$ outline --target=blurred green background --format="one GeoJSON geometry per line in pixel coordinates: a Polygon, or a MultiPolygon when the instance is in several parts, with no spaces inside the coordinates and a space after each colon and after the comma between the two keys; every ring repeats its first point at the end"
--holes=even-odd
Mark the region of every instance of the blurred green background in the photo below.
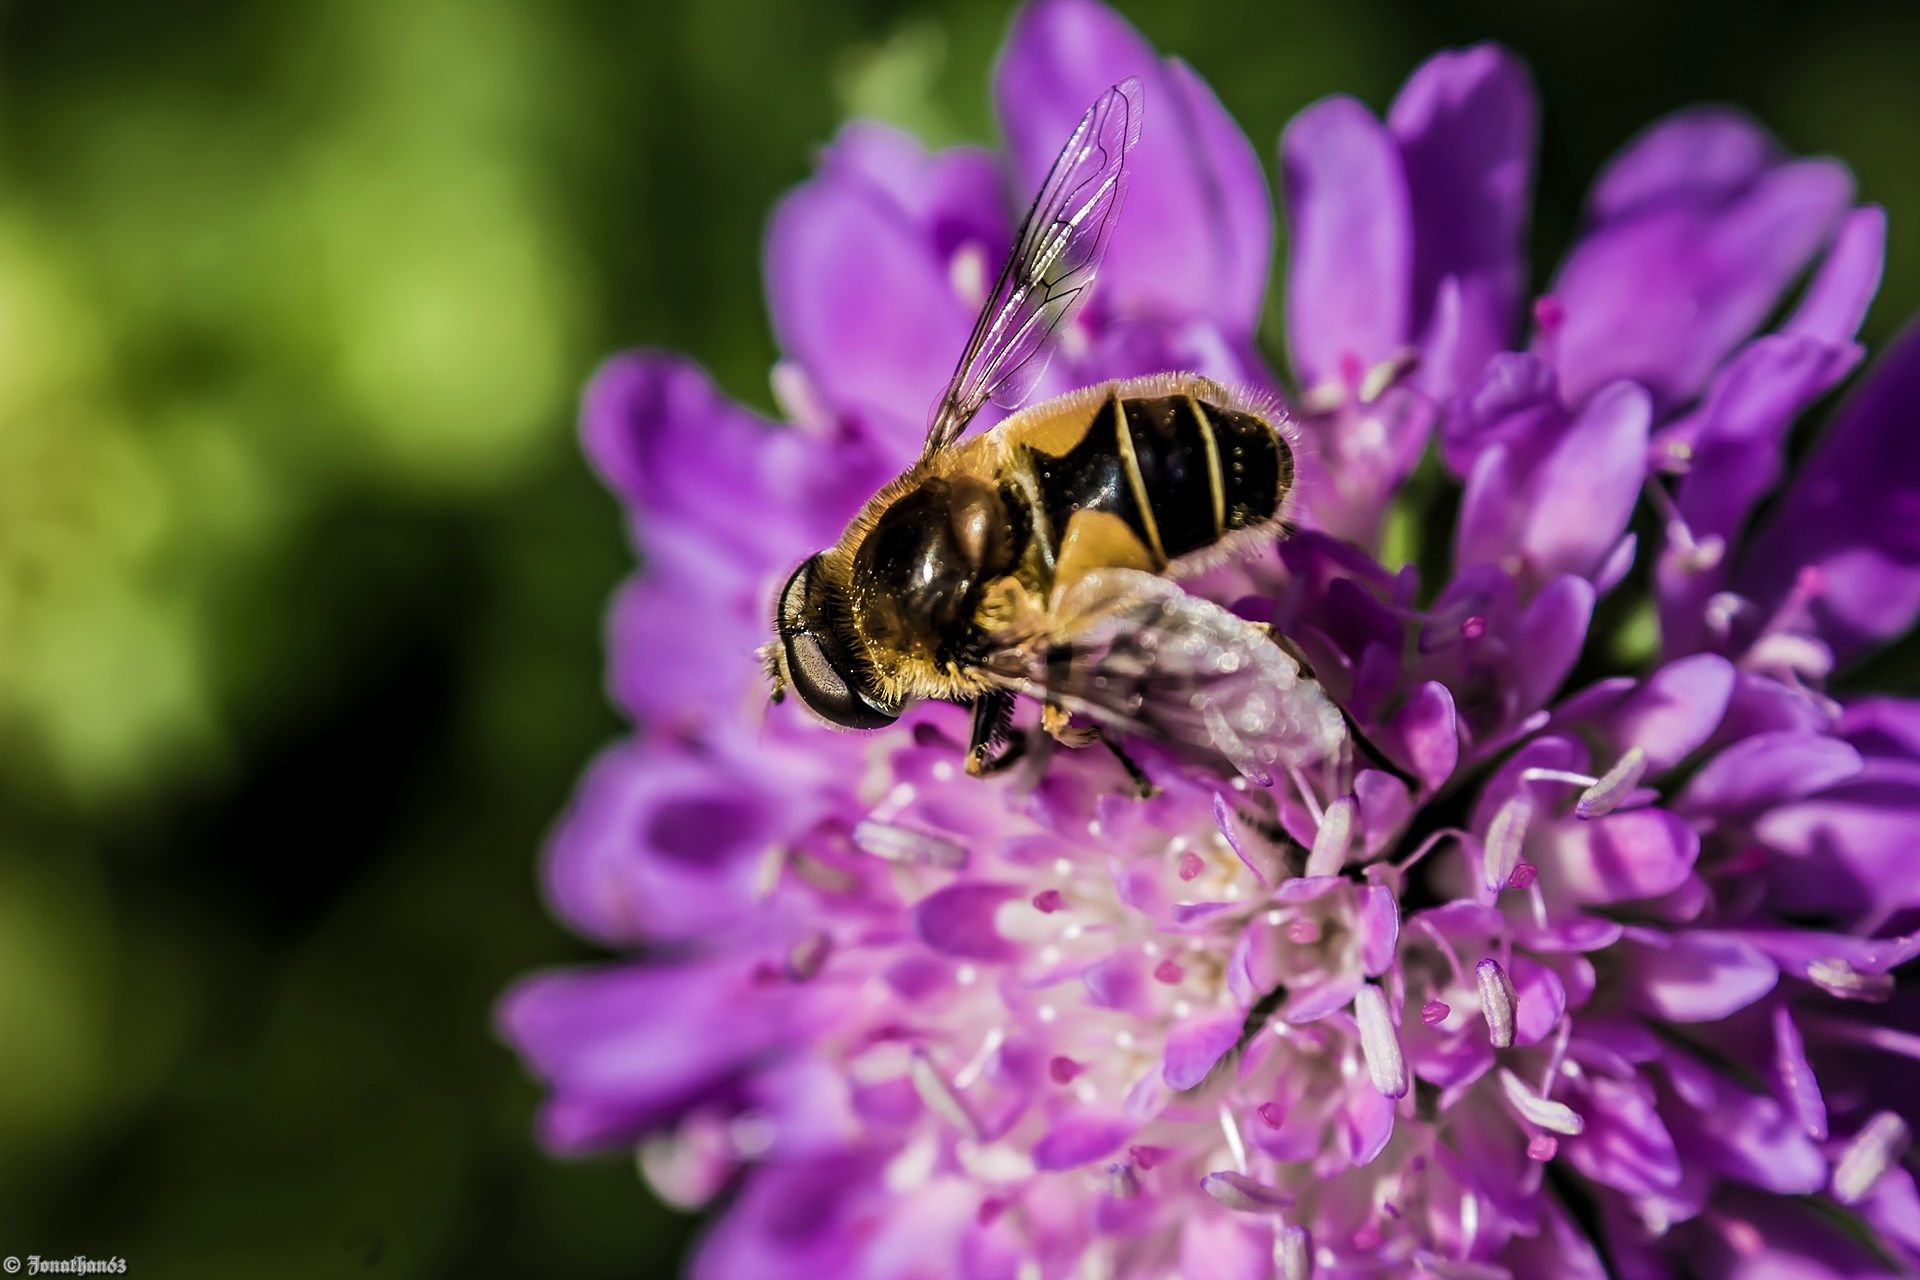
{"type": "MultiPolygon", "coordinates": [[[[575,391],[602,354],[635,343],[688,349],[738,395],[764,407],[771,349],[758,288],[758,239],[767,208],[849,113],[879,114],[943,141],[991,138],[986,76],[1009,13],[1005,6],[712,0],[670,9],[632,0],[16,1],[0,7],[0,1254],[121,1256],[146,1276],[647,1276],[672,1272],[692,1224],[650,1203],[625,1159],[558,1165],[530,1145],[533,1089],[489,1030],[490,1001],[517,972],[589,956],[544,915],[533,880],[534,855],[579,766],[620,727],[601,696],[599,615],[630,559],[617,513],[575,453],[575,391]]],[[[1893,217],[1890,274],[1867,331],[1877,344],[1920,304],[1920,12],[1909,5],[1540,0],[1527,4],[1122,0],[1131,19],[1210,80],[1273,165],[1273,141],[1291,111],[1337,89],[1380,104],[1434,47],[1492,35],[1531,60],[1546,106],[1536,265],[1554,260],[1593,169],[1647,119],[1699,98],[1745,104],[1797,149],[1841,154],[1893,217]]]]}

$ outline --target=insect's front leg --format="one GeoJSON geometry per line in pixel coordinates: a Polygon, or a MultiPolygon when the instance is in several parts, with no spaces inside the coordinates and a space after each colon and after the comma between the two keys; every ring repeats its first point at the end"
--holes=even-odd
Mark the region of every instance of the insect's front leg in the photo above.
{"type": "Polygon", "coordinates": [[[1002,771],[1021,758],[1026,748],[1026,736],[1010,728],[1016,695],[1009,691],[995,690],[981,695],[973,702],[970,738],[965,767],[969,776],[984,777],[1002,771]]]}

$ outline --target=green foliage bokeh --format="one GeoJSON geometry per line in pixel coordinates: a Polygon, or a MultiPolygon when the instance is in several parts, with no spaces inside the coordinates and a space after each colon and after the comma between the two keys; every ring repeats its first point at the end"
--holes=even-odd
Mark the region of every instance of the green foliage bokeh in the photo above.
{"type": "MultiPolygon", "coordinates": [[[[578,387],[602,354],[632,344],[687,349],[739,397],[765,407],[771,348],[758,286],[758,239],[768,207],[848,114],[881,115],[941,142],[992,137],[986,75],[1009,9],[954,0],[651,4],[643,0],[332,0],[34,3],[0,5],[0,1153],[0,1254],[120,1256],[145,1276],[655,1275],[672,1272],[692,1224],[647,1199],[626,1159],[556,1165],[530,1144],[533,1089],[490,1032],[490,1002],[516,972],[589,957],[545,915],[532,872],[540,838],[589,754],[620,731],[601,694],[599,616],[630,560],[618,515],[577,458],[571,421],[578,387]]],[[[1502,38],[1532,62],[1546,110],[1535,263],[1544,270],[1570,235],[1584,185],[1605,156],[1655,115],[1698,99],[1743,104],[1796,149],[1844,156],[1893,222],[1888,280],[1867,329],[1877,344],[1920,304],[1920,170],[1908,159],[1920,106],[1920,15],[1900,4],[1458,3],[1137,0],[1120,6],[1164,49],[1181,54],[1211,81],[1266,157],[1288,115],[1320,94],[1349,90],[1377,105],[1436,46],[1502,38]]]]}

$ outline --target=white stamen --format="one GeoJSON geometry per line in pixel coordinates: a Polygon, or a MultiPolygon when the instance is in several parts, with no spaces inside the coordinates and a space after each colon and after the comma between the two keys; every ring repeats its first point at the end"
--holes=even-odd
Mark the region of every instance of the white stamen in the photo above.
{"type": "Polygon", "coordinates": [[[1722,639],[1729,636],[1735,624],[1743,614],[1752,610],[1752,603],[1734,592],[1723,591],[1714,594],[1707,602],[1703,610],[1703,616],[1709,630],[1722,639]]]}
{"type": "Polygon", "coordinates": [[[978,977],[978,969],[971,964],[962,964],[955,969],[955,979],[961,986],[969,986],[976,982],[978,977]]]}
{"type": "Polygon", "coordinates": [[[754,900],[763,902],[769,899],[777,889],[787,864],[788,850],[783,846],[777,844],[769,847],[760,864],[756,867],[751,890],[754,900]]]}
{"type": "Polygon", "coordinates": [[[1372,404],[1404,375],[1418,365],[1418,353],[1410,348],[1403,348],[1368,369],[1358,389],[1359,400],[1364,404],[1372,404]]]}
{"type": "Polygon", "coordinates": [[[1462,840],[1471,839],[1470,833],[1459,828],[1447,827],[1433,832],[1402,862],[1398,865],[1397,870],[1403,874],[1409,870],[1428,855],[1439,843],[1449,838],[1462,840]]]}
{"type": "Polygon", "coordinates": [[[929,1109],[970,1136],[977,1136],[977,1124],[963,1101],[923,1054],[916,1053],[911,1060],[910,1078],[916,1092],[929,1109]]]}
{"type": "Polygon", "coordinates": [[[1256,1180],[1244,1174],[1230,1171],[1217,1171],[1207,1174],[1201,1181],[1201,1188],[1221,1204],[1236,1211],[1254,1213],[1272,1213],[1292,1205],[1293,1197],[1267,1184],[1256,1180]]]}
{"type": "Polygon", "coordinates": [[[1298,767],[1290,765],[1288,769],[1288,775],[1308,812],[1317,827],[1323,820],[1323,810],[1312,788],[1298,767]]]}
{"type": "Polygon", "coordinates": [[[1042,1004],[1036,1008],[1036,1015],[1039,1021],[1044,1024],[1049,1024],[1055,1021],[1058,1015],[1057,1011],[1051,1004],[1042,1004]]]}
{"type": "Polygon", "coordinates": [[[895,784],[875,807],[870,815],[873,819],[883,822],[889,822],[914,802],[917,796],[917,790],[911,783],[901,782],[895,784]]]}
{"type": "Polygon", "coordinates": [[[1311,1280],[1314,1268],[1311,1238],[1306,1228],[1297,1225],[1286,1227],[1277,1233],[1274,1246],[1274,1261],[1281,1280],[1311,1280]]]}
{"type": "Polygon", "coordinates": [[[1576,818],[1588,820],[1613,812],[1638,784],[1647,768],[1647,756],[1642,748],[1636,746],[1627,750],[1613,766],[1582,793],[1575,807],[1576,818]]]}
{"type": "Polygon", "coordinates": [[[988,1063],[1004,1042],[1006,1032],[1000,1027],[994,1027],[988,1031],[973,1056],[954,1077],[953,1085],[957,1090],[966,1090],[980,1077],[988,1063]]]}
{"type": "Polygon", "coordinates": [[[1822,681],[1830,674],[1835,664],[1833,652],[1827,645],[1810,636],[1788,631],[1776,631],[1763,636],[1748,650],[1747,664],[1756,669],[1789,673],[1801,679],[1817,682],[1822,681]]]}
{"type": "Polygon", "coordinates": [[[835,419],[810,379],[796,362],[783,360],[775,363],[770,376],[770,386],[775,402],[785,420],[804,431],[822,431],[833,424],[835,419]]]}
{"type": "Polygon", "coordinates": [[[1526,1120],[1543,1129],[1566,1136],[1577,1136],[1584,1131],[1584,1119],[1566,1104],[1541,1097],[1520,1077],[1505,1067],[1499,1070],[1499,1081],[1507,1099],[1526,1120]]]}
{"type": "Polygon", "coordinates": [[[1248,1169],[1247,1152],[1241,1132],[1227,1105],[1223,1102],[1219,1108],[1219,1117],[1223,1133],[1238,1170],[1244,1175],[1248,1169]]]}
{"type": "Polygon", "coordinates": [[[1882,1001],[1891,996],[1895,982],[1889,974],[1865,974],[1843,958],[1826,957],[1815,960],[1808,965],[1808,978],[1823,990],[1839,998],[1866,1001],[1882,1001]]]}
{"type": "Polygon", "coordinates": [[[957,870],[967,865],[966,847],[951,838],[899,824],[868,818],[855,827],[852,837],[854,845],[868,854],[896,864],[929,866],[945,870],[957,870]]]}
{"type": "Polygon", "coordinates": [[[1069,877],[1074,869],[1074,863],[1066,857],[1058,857],[1053,864],[1053,871],[1055,876],[1063,878],[1069,877]]]}
{"type": "Polygon", "coordinates": [[[816,931],[803,938],[790,949],[786,964],[787,975],[796,982],[805,982],[811,980],[825,963],[832,950],[832,938],[824,932],[816,931]]]}
{"type": "Polygon", "coordinates": [[[772,1146],[777,1134],[774,1124],[764,1116],[748,1114],[736,1118],[728,1127],[728,1136],[736,1153],[743,1159],[753,1160],[765,1154],[772,1146]]]}
{"type": "Polygon", "coordinates": [[[1319,821],[1311,850],[1305,866],[1305,875],[1311,877],[1337,874],[1347,857],[1356,805],[1352,797],[1344,796],[1328,806],[1319,821]]]}
{"type": "Polygon", "coordinates": [[[1482,883],[1488,892],[1496,894],[1506,887],[1519,860],[1534,809],[1533,801],[1523,794],[1517,794],[1502,805],[1490,822],[1482,853],[1482,883]]]}
{"type": "Polygon", "coordinates": [[[1667,538],[1684,572],[1695,573],[1707,571],[1718,565],[1724,556],[1726,545],[1725,539],[1715,534],[1698,540],[1664,486],[1656,479],[1648,479],[1646,490],[1654,506],[1661,516],[1667,538]]]}
{"type": "Polygon", "coordinates": [[[959,247],[949,261],[950,285],[955,295],[968,311],[976,309],[986,302],[988,285],[988,259],[983,247],[976,242],[968,241],[959,247]]]}
{"type": "Polygon", "coordinates": [[[1374,983],[1363,984],[1355,996],[1353,1006],[1358,1024],[1363,1052],[1371,1080],[1379,1093],[1388,1098],[1399,1098],[1407,1092],[1408,1076],[1401,1044],[1383,991],[1374,983]]]}
{"type": "Polygon", "coordinates": [[[1585,788],[1593,785],[1600,780],[1592,775],[1572,771],[1539,767],[1532,767],[1522,771],[1520,778],[1523,783],[1555,782],[1585,788]]]}
{"type": "Polygon", "coordinates": [[[1906,1123],[1895,1113],[1881,1112],[1872,1118],[1847,1145],[1835,1165],[1831,1179],[1831,1189],[1835,1199],[1846,1205],[1855,1205],[1869,1197],[1892,1166],[1906,1150],[1910,1135],[1906,1123]]]}
{"type": "Polygon", "coordinates": [[[1511,981],[1503,967],[1493,958],[1484,958],[1476,964],[1475,973],[1481,1009],[1489,1028],[1490,1042],[1496,1048],[1508,1048],[1513,1045],[1515,1036],[1515,1011],[1516,995],[1511,981]]]}

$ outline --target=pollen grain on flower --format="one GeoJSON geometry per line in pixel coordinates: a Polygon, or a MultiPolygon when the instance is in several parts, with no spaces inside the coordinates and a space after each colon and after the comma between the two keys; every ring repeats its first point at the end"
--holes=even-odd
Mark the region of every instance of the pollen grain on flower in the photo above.
{"type": "Polygon", "coordinates": [[[1830,688],[1831,675],[1910,627],[1920,606],[1920,568],[1900,518],[1920,508],[1920,335],[1885,351],[1798,465],[1794,426],[1851,372],[1886,233],[1836,161],[1793,159],[1744,116],[1697,110],[1654,123],[1603,169],[1561,264],[1530,294],[1525,237],[1539,120],[1525,68],[1492,45],[1443,52],[1417,69],[1383,117],[1344,96],[1305,109],[1279,140],[1288,254],[1286,385],[1255,339],[1275,239],[1258,155],[1194,71],[1162,57],[1097,0],[1034,0],[1016,20],[994,81],[1011,171],[1030,190],[1088,100],[1135,74],[1150,106],[1131,182],[1096,296],[1036,395],[1164,369],[1189,369],[1288,403],[1302,440],[1296,534],[1187,585],[1287,635],[1356,730],[1342,752],[1255,786],[1202,755],[1142,743],[1148,799],[1105,751],[1057,751],[1043,768],[965,777],[966,713],[927,705],[873,735],[827,733],[783,705],[759,722],[754,651],[783,578],[917,453],[930,395],[949,375],[983,280],[974,245],[1005,245],[1017,218],[989,158],[851,124],[772,217],[765,269],[792,431],[735,407],[688,361],[651,352],[609,360],[585,396],[586,449],[629,512],[645,564],[614,607],[611,686],[637,728],[588,772],[546,856],[549,898],[582,934],[632,954],[611,968],[531,978],[503,1002],[503,1030],[548,1088],[540,1135],[558,1151],[632,1147],[666,1199],[715,1205],[696,1277],[1349,1277],[1860,1276],[1920,1268],[1920,1200],[1905,1162],[1920,1032],[1903,965],[1919,952],[1920,702],[1830,688]],[[1453,512],[1442,579],[1377,560],[1389,513],[1453,512]],[[908,318],[887,313],[888,280],[849,291],[828,247],[859,245],[864,261],[943,282],[908,318]],[[1654,657],[1621,667],[1609,628],[1636,610],[1658,623],[1654,657]],[[713,626],[691,647],[661,622],[693,615],[713,626]]]}

